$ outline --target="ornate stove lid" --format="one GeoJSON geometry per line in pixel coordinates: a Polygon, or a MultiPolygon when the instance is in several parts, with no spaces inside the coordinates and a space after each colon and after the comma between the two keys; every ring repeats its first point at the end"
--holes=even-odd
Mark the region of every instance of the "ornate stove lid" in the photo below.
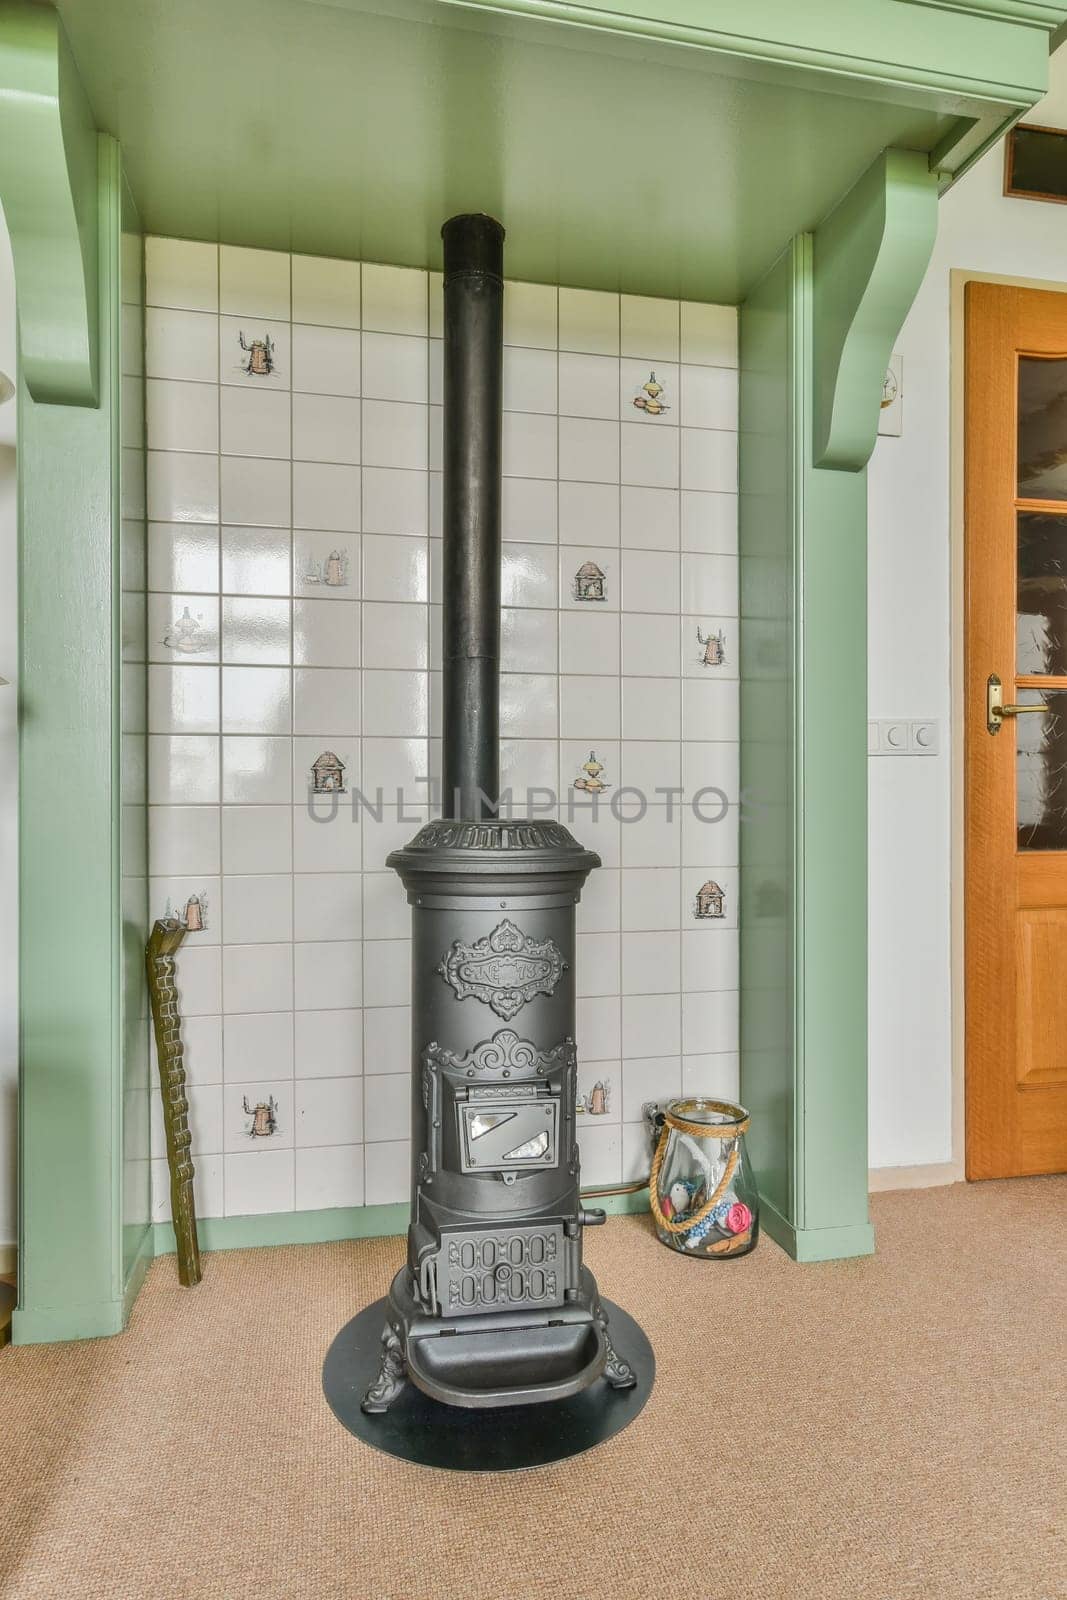
{"type": "Polygon", "coordinates": [[[584,879],[588,872],[601,864],[598,854],[583,847],[563,825],[554,820],[513,818],[475,821],[434,820],[423,826],[407,846],[390,854],[385,863],[406,878],[422,873],[439,874],[515,875],[572,874],[584,879]]]}

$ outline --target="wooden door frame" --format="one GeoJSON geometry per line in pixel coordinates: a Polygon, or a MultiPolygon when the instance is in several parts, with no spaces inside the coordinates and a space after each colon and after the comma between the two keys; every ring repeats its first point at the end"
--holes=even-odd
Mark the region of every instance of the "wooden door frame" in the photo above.
{"type": "Polygon", "coordinates": [[[966,1037],[965,802],[966,792],[965,737],[966,692],[965,525],[965,417],[966,347],[965,296],[968,283],[984,283],[998,286],[1067,294],[1067,281],[951,269],[950,274],[950,580],[951,852],[950,875],[951,917],[951,1023],[952,1157],[943,1182],[964,1181],[966,1174],[966,1037]]]}

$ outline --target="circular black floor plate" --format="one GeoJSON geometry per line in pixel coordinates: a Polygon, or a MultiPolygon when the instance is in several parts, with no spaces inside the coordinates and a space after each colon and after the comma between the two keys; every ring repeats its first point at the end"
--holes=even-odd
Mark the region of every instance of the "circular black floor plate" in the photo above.
{"type": "Polygon", "coordinates": [[[439,1469],[473,1472],[515,1471],[547,1465],[590,1450],[620,1432],[640,1413],[651,1392],[655,1371],[654,1351],[640,1326],[618,1306],[604,1300],[613,1347],[637,1372],[637,1385],[629,1390],[614,1390],[602,1379],[572,1399],[550,1403],[483,1410],[454,1408],[432,1400],[410,1383],[384,1415],[368,1416],[360,1410],[361,1399],[377,1370],[386,1303],[383,1299],[366,1308],[342,1328],[329,1348],[323,1370],[323,1389],[329,1405],[342,1425],[363,1442],[400,1459],[439,1469]]]}

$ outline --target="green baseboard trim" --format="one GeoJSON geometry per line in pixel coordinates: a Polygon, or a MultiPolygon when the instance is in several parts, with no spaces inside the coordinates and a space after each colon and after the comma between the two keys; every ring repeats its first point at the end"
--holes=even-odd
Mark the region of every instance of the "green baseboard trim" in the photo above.
{"type": "MultiPolygon", "coordinates": [[[[401,1235],[406,1232],[410,1215],[408,1204],[397,1204],[217,1218],[198,1218],[198,1237],[202,1251],[308,1244],[401,1235]]],[[[603,1209],[610,1214],[631,1214],[646,1211],[648,1207],[647,1192],[588,1199],[589,1206],[603,1209]]],[[[173,1254],[176,1247],[172,1224],[168,1223],[153,1224],[154,1256],[173,1254]]]]}
{"type": "Polygon", "coordinates": [[[145,1223],[134,1259],[127,1277],[123,1299],[124,1310],[123,1323],[125,1325],[155,1254],[154,1226],[150,1223],[145,1223]]]}
{"type": "Polygon", "coordinates": [[[649,1213],[649,1204],[647,1188],[633,1194],[613,1195],[598,1197],[594,1195],[583,1195],[583,1205],[588,1209],[600,1208],[610,1215],[649,1213]]]}
{"type": "MultiPolygon", "coordinates": [[[[198,1236],[201,1250],[207,1252],[219,1250],[319,1243],[371,1237],[383,1237],[403,1234],[408,1226],[409,1206],[400,1204],[198,1219],[198,1236]]],[[[175,1253],[174,1227],[168,1222],[154,1224],[154,1252],[156,1256],[175,1253]]]]}
{"type": "Polygon", "coordinates": [[[869,1222],[828,1229],[799,1229],[785,1219],[777,1209],[761,1199],[760,1206],[760,1223],[763,1230],[798,1263],[809,1263],[872,1255],[876,1251],[873,1225],[869,1222]]]}
{"type": "Polygon", "coordinates": [[[47,1307],[16,1308],[12,1323],[12,1345],[27,1345],[57,1343],[112,1336],[123,1332],[128,1307],[124,1298],[105,1302],[47,1307]]]}

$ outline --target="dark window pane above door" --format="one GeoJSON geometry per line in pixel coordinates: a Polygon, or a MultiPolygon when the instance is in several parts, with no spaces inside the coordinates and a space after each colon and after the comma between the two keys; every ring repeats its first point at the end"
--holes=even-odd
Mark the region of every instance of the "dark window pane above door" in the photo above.
{"type": "Polygon", "coordinates": [[[1017,518],[1017,637],[1016,671],[1020,676],[1040,674],[1067,676],[1067,514],[1020,512],[1017,518]]]}
{"type": "Polygon", "coordinates": [[[1020,499],[1067,500],[1067,359],[1020,356],[1018,366],[1018,417],[1017,492],[1020,499]]]}
{"type": "Polygon", "coordinates": [[[1017,742],[1017,841],[1019,850],[1067,850],[1067,690],[1044,691],[1020,690],[1017,697],[1020,704],[1047,704],[1045,715],[1028,714],[1014,718],[1017,742]]]}

